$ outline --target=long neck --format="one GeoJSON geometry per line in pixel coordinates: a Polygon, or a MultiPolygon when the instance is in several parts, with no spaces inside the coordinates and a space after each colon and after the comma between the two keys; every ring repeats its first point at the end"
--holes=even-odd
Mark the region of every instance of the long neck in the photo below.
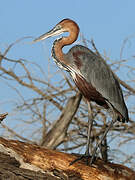
{"type": "Polygon", "coordinates": [[[73,28],[75,29],[70,30],[72,29],[68,29],[69,35],[68,37],[63,37],[59,39],[54,41],[52,49],[52,54],[53,58],[60,62],[66,64],[64,65],[68,65],[65,58],[65,55],[62,50],[63,47],[71,44],[75,42],[78,36],[79,30],[78,28],[73,28]]]}

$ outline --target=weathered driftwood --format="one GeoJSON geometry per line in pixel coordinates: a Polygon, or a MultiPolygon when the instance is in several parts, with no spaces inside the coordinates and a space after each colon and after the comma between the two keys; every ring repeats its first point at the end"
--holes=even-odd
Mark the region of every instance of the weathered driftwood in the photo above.
{"type": "Polygon", "coordinates": [[[1,154],[0,163],[0,179],[49,179],[62,179],[66,179],[98,180],[135,180],[135,172],[132,170],[122,165],[115,164],[111,163],[106,163],[101,160],[97,160],[93,167],[87,166],[83,161],[79,161],[70,166],[69,164],[77,157],[74,155],[68,154],[52,150],[47,149],[39,146],[26,143],[14,140],[8,140],[0,137],[0,150],[1,154]]]}

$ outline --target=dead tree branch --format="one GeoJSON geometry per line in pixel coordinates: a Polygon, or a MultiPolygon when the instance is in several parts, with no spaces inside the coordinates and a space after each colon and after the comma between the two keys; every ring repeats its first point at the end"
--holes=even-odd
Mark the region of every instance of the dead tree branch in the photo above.
{"type": "MultiPolygon", "coordinates": [[[[46,175],[46,173],[52,175],[55,180],[55,178],[60,179],[70,179],[91,180],[117,180],[135,180],[135,172],[132,170],[124,166],[116,164],[110,163],[106,163],[99,159],[98,159],[92,167],[88,166],[82,161],[80,161],[70,166],[69,164],[77,157],[74,155],[68,154],[52,150],[47,149],[36,145],[32,145],[27,143],[22,142],[13,140],[8,140],[1,138],[0,139],[0,152],[10,156],[11,160],[12,161],[8,164],[14,164],[14,168],[11,170],[12,174],[14,170],[14,174],[18,170],[19,173],[19,166],[21,169],[22,167],[21,172],[23,171],[22,175],[25,179],[27,173],[30,174],[30,172],[25,170],[22,170],[25,169],[30,170],[32,171],[35,176],[35,172],[41,172],[44,174],[39,174],[39,178],[38,179],[43,179],[46,175]]],[[[2,168],[4,168],[0,166],[0,174],[2,174],[2,168]]],[[[32,178],[32,177],[28,179],[36,179],[38,178],[32,178]]],[[[35,177],[37,177],[39,173],[37,173],[35,177]]]]}
{"type": "Polygon", "coordinates": [[[70,123],[71,123],[72,119],[74,116],[79,106],[82,96],[79,92],[76,96],[69,98],[69,99],[66,105],[59,118],[51,129],[43,140],[41,144],[43,146],[48,147],[52,149],[54,149],[63,142],[66,137],[67,131],[68,128],[70,123]]]}

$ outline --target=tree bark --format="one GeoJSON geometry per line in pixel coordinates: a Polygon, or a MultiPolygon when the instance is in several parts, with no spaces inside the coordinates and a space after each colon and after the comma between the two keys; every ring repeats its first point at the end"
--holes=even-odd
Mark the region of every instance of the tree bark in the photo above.
{"type": "Polygon", "coordinates": [[[27,179],[32,180],[41,180],[45,179],[50,180],[54,180],[58,178],[56,178],[51,175],[47,173],[44,173],[44,174],[39,171],[39,172],[32,171],[27,169],[24,169],[20,168],[20,164],[19,161],[15,160],[15,158],[11,157],[10,156],[3,153],[0,153],[0,180],[29,180],[27,179]]]}
{"type": "Polygon", "coordinates": [[[135,172],[132,170],[122,165],[115,164],[111,163],[106,163],[99,159],[94,163],[92,167],[88,166],[84,161],[79,161],[70,166],[69,164],[77,157],[73,155],[52,150],[47,149],[39,146],[26,143],[15,140],[7,140],[3,138],[0,138],[0,179],[4,180],[6,179],[23,180],[27,179],[32,180],[40,180],[45,179],[50,180],[54,179],[61,180],[59,179],[68,180],[66,179],[81,180],[135,180],[135,172]]]}

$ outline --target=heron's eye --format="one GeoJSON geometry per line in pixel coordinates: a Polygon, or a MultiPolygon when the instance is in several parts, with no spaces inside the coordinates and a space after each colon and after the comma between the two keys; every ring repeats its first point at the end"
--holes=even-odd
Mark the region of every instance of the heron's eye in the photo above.
{"type": "Polygon", "coordinates": [[[61,29],[61,25],[57,25],[55,28],[56,30],[60,30],[61,29]]]}

